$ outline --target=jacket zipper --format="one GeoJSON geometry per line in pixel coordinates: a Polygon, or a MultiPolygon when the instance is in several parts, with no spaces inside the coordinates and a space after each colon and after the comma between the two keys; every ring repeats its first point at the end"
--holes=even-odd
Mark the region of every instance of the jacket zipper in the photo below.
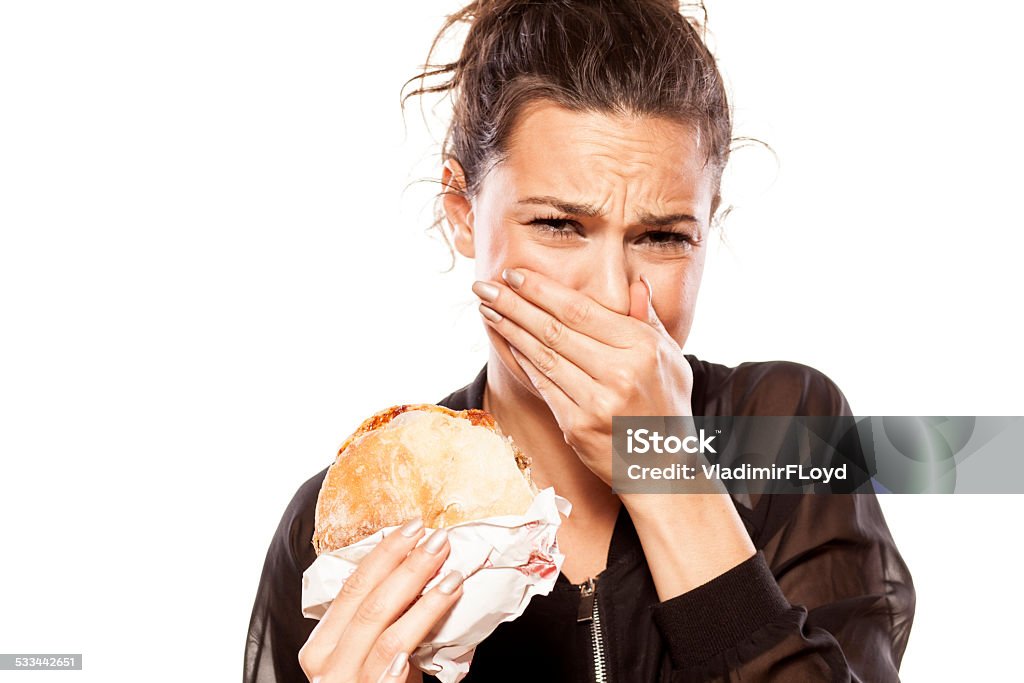
{"type": "Polygon", "coordinates": [[[579,585],[581,593],[580,603],[578,612],[577,623],[583,623],[590,622],[594,665],[595,683],[608,683],[599,611],[596,593],[596,579],[592,577],[579,585]]]}

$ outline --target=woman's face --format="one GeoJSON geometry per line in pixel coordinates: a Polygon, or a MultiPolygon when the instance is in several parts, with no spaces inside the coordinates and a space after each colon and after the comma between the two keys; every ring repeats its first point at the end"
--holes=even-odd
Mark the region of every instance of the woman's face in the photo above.
{"type": "MultiPolygon", "coordinates": [[[[459,253],[476,261],[477,279],[500,281],[503,268],[523,267],[540,272],[590,297],[607,308],[626,316],[629,312],[629,287],[642,273],[652,286],[654,307],[669,334],[683,347],[691,326],[705,259],[705,244],[715,197],[713,172],[705,168],[694,130],[681,124],[657,118],[625,118],[597,113],[576,113],[546,102],[528,107],[520,116],[505,158],[485,178],[472,202],[450,194],[445,203],[459,253]]],[[[489,329],[490,338],[506,366],[520,372],[503,338],[489,329]]]]}

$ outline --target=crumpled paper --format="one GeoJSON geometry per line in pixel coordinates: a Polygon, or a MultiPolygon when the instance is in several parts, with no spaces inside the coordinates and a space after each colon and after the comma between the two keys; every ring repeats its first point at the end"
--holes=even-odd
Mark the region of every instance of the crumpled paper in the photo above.
{"type": "MultiPolygon", "coordinates": [[[[464,575],[463,594],[445,618],[438,622],[418,649],[411,654],[411,662],[443,683],[456,683],[467,675],[475,648],[503,622],[513,620],[522,614],[533,595],[548,595],[557,580],[564,558],[557,548],[556,534],[561,522],[560,514],[569,516],[572,505],[549,487],[540,492],[524,515],[491,517],[448,527],[450,553],[439,571],[424,588],[424,593],[432,588],[450,571],[457,570],[464,575]]],[[[304,617],[320,619],[346,580],[355,570],[361,560],[387,535],[400,527],[392,525],[358,542],[319,557],[303,574],[302,608],[304,617]]]]}

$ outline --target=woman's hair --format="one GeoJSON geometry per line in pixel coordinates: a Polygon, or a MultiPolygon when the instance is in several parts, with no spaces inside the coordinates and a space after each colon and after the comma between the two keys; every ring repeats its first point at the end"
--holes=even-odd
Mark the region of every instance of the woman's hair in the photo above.
{"type": "MultiPolygon", "coordinates": [[[[683,15],[674,0],[477,0],[448,17],[432,44],[423,71],[408,81],[402,103],[414,96],[436,93],[452,97],[453,114],[442,148],[443,160],[455,159],[464,171],[466,196],[474,197],[489,169],[504,158],[518,116],[527,104],[545,100],[577,112],[596,112],[629,116],[654,116],[685,123],[696,131],[706,163],[713,173],[716,198],[732,140],[732,123],[725,87],[714,58],[701,38],[702,23],[683,15]],[[458,60],[450,63],[430,63],[439,44],[452,29],[463,22],[470,25],[458,60]]],[[[443,213],[439,201],[436,226],[443,226],[443,213]]],[[[702,2],[695,7],[707,21],[702,2]]],[[[446,231],[440,231],[451,249],[446,231]]]]}

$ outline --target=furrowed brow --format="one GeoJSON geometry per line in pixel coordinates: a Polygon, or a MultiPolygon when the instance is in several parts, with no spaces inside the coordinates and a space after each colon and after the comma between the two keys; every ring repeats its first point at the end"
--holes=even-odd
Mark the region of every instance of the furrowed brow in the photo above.
{"type": "Polygon", "coordinates": [[[656,215],[648,213],[642,213],[637,222],[641,225],[648,227],[667,227],[681,223],[689,223],[695,225],[699,225],[700,221],[691,214],[682,213],[661,215],[656,215]]]}
{"type": "Polygon", "coordinates": [[[533,196],[524,198],[519,200],[518,204],[549,206],[556,209],[561,212],[582,217],[592,218],[600,215],[600,211],[595,207],[585,204],[576,203],[567,201],[551,196],[533,196]]]}
{"type": "MultiPolygon", "coordinates": [[[[583,217],[592,218],[600,215],[600,210],[590,205],[568,201],[552,196],[532,196],[518,200],[518,204],[548,206],[554,208],[563,213],[583,217]]],[[[691,214],[682,213],[658,215],[647,212],[642,212],[639,217],[637,223],[646,227],[662,228],[682,223],[689,223],[699,227],[700,221],[691,214]]]]}

